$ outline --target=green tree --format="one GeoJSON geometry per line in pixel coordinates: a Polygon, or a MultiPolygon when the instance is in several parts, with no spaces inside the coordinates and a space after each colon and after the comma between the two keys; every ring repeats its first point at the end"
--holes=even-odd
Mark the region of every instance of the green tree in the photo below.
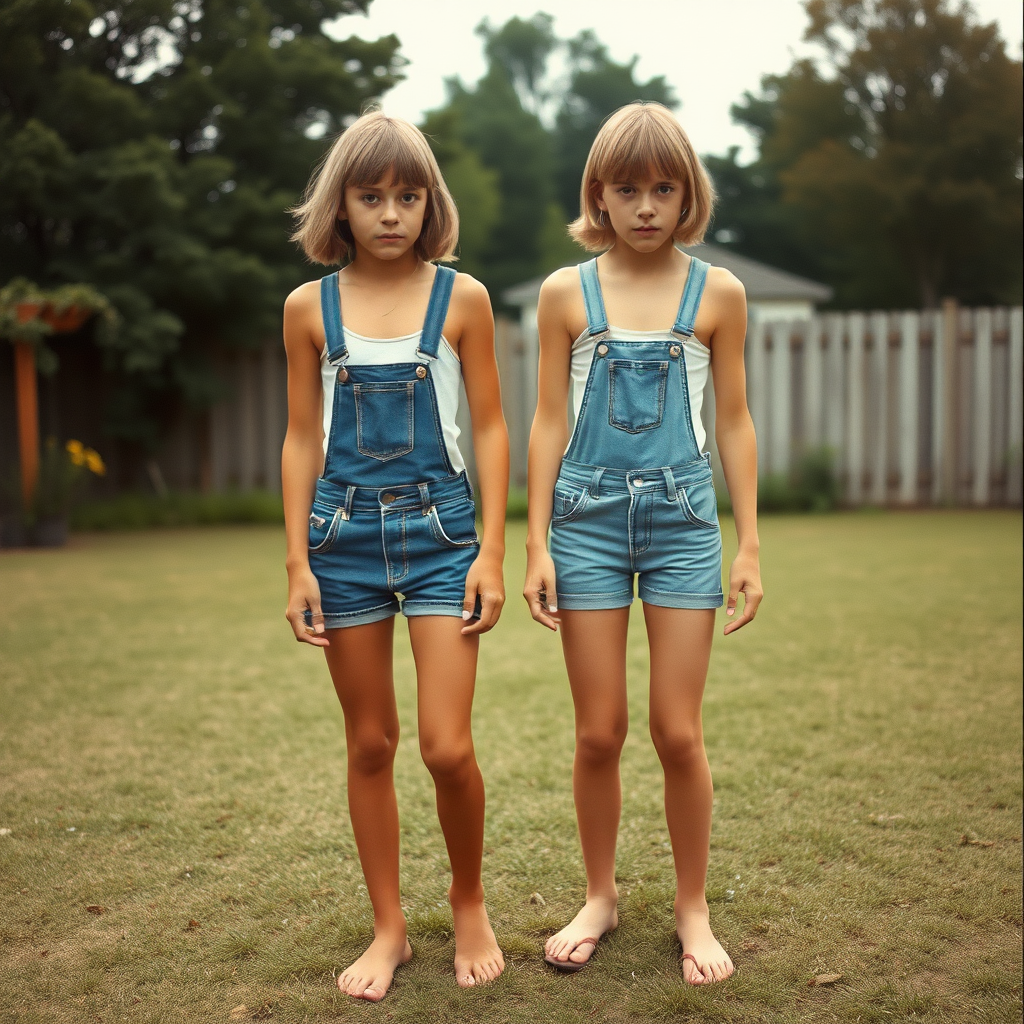
{"type": "Polygon", "coordinates": [[[528,108],[540,105],[538,90],[548,53],[554,44],[550,18],[539,14],[529,21],[514,18],[497,30],[484,21],[477,30],[483,39],[489,68],[476,86],[469,88],[457,79],[448,80],[449,100],[445,110],[453,112],[459,140],[480,159],[481,164],[495,174],[501,199],[499,213],[484,245],[479,250],[480,275],[496,303],[503,290],[544,270],[542,240],[549,206],[552,201],[552,142],[537,113],[528,108]]]}
{"type": "Polygon", "coordinates": [[[761,96],[747,96],[733,114],[753,128],[760,140],[760,157],[716,221],[717,230],[735,228],[750,249],[766,247],[771,216],[750,199],[754,174],[761,176],[767,201],[780,200],[784,256],[806,266],[820,260],[821,276],[835,286],[840,305],[934,305],[946,294],[975,305],[1021,301],[1022,153],[1021,63],[1010,57],[995,25],[980,24],[968,5],[933,0],[808,0],[808,39],[821,44],[825,58],[818,64],[799,61],[788,74],[765,79],[761,96]]]}
{"type": "Polygon", "coordinates": [[[21,274],[44,286],[87,281],[108,296],[122,315],[122,328],[105,343],[104,355],[113,385],[106,411],[108,431],[144,450],[157,444],[165,418],[183,400],[198,408],[218,397],[220,385],[211,367],[218,348],[259,344],[278,326],[280,301],[306,272],[289,242],[286,208],[296,200],[325,143],[365,101],[386,90],[401,73],[396,39],[331,41],[319,29],[325,19],[366,9],[369,0],[125,0],[100,5],[87,0],[1,0],[0,22],[0,280],[21,274]]]}
{"type": "Polygon", "coordinates": [[[478,154],[463,142],[459,112],[451,106],[429,113],[421,126],[431,145],[460,214],[459,249],[459,269],[478,277],[486,274],[484,259],[490,243],[492,231],[501,215],[501,197],[497,172],[484,166],[478,154]]]}

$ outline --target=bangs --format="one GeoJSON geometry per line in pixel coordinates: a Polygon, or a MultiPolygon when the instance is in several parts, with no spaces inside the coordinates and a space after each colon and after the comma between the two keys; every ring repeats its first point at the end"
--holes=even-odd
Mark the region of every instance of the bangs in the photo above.
{"type": "Polygon", "coordinates": [[[601,181],[616,182],[638,181],[650,177],[655,177],[687,182],[690,177],[690,170],[680,144],[679,131],[671,132],[671,126],[661,119],[642,115],[638,110],[638,115],[622,126],[620,135],[597,156],[593,170],[594,176],[601,181]]]}
{"type": "Polygon", "coordinates": [[[415,188],[433,189],[437,181],[430,152],[419,132],[406,130],[403,122],[382,117],[367,124],[362,138],[349,140],[354,143],[351,162],[346,175],[345,185],[370,186],[386,181],[393,185],[399,184],[415,188]]]}

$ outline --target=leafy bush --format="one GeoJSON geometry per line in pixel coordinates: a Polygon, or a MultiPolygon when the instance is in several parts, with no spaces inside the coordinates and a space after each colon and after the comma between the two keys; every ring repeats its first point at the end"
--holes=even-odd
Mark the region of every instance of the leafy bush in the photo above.
{"type": "Polygon", "coordinates": [[[284,520],[281,496],[272,492],[254,490],[244,492],[234,491],[215,494],[202,494],[191,492],[173,492],[163,497],[137,493],[129,493],[112,498],[84,503],[72,512],[71,527],[77,530],[112,530],[228,524],[282,524],[284,520]]]}
{"type": "Polygon", "coordinates": [[[825,512],[835,509],[839,505],[840,495],[839,482],[834,469],[835,452],[827,446],[807,451],[789,474],[769,474],[760,479],[758,491],[758,510],[763,513],[780,512],[825,512]]]}

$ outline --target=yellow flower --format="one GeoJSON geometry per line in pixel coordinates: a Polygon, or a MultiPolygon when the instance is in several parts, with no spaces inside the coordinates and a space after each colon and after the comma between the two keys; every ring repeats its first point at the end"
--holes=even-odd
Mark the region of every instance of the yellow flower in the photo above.
{"type": "Polygon", "coordinates": [[[87,449],[84,453],[84,458],[89,470],[96,475],[105,475],[106,467],[100,455],[94,449],[87,449]]]}
{"type": "Polygon", "coordinates": [[[65,447],[70,456],[72,463],[77,466],[82,466],[86,463],[84,446],[80,441],[72,439],[66,442],[65,447]]]}

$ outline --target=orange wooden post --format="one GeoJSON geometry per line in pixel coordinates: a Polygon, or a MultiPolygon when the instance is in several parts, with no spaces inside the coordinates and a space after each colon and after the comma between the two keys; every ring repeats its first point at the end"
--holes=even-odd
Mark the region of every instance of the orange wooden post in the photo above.
{"type": "Polygon", "coordinates": [[[26,512],[31,509],[38,480],[40,455],[37,380],[35,350],[33,344],[19,341],[14,343],[15,375],[21,480],[23,507],[26,512]]]}

